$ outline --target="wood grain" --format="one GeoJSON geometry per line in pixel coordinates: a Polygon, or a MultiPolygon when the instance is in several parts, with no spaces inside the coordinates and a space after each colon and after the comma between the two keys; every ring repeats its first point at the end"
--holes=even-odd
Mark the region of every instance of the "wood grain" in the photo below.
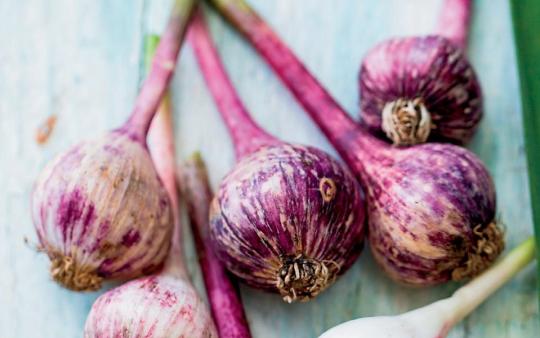
{"type": "MultiPolygon", "coordinates": [[[[29,211],[29,197],[34,179],[44,164],[56,154],[79,140],[95,136],[122,123],[129,113],[139,84],[143,31],[160,32],[164,25],[170,1],[44,0],[2,0],[0,4],[2,18],[0,60],[0,248],[0,265],[3,269],[0,285],[0,337],[81,337],[85,318],[93,301],[100,293],[80,294],[61,289],[48,278],[48,259],[23,243],[25,238],[36,241],[29,211]],[[48,142],[41,147],[34,142],[36,127],[52,113],[58,116],[57,124],[48,142]]],[[[358,99],[356,77],[362,55],[377,42],[390,36],[428,33],[435,27],[440,1],[425,0],[341,1],[309,0],[250,1],[352,115],[357,115],[358,99]]],[[[513,246],[532,233],[532,226],[520,102],[509,7],[506,0],[481,0],[475,2],[469,54],[482,82],[486,99],[486,115],[471,147],[487,164],[495,179],[498,194],[499,216],[507,229],[508,246],[513,246]]],[[[313,337],[337,323],[360,316],[399,313],[448,295],[458,286],[453,284],[427,289],[411,289],[395,285],[381,273],[367,249],[353,268],[317,300],[304,304],[285,305],[279,297],[241,287],[254,337],[313,337]]],[[[216,42],[234,83],[255,119],[272,133],[286,140],[315,145],[336,154],[265,64],[220,18],[212,13],[210,21],[216,42]]],[[[184,48],[172,87],[179,158],[199,149],[207,160],[214,188],[233,163],[233,153],[229,138],[203,82],[190,49],[184,48]]],[[[540,329],[534,269],[531,265],[451,333],[450,337],[533,337],[540,329]]],[[[190,237],[187,233],[185,246],[194,281],[203,290],[190,237]]]]}

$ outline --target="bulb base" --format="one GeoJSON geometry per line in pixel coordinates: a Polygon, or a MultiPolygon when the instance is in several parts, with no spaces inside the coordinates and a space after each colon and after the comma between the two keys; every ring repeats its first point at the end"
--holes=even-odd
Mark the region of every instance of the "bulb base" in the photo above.
{"type": "Polygon", "coordinates": [[[382,129],[395,145],[412,145],[425,142],[428,138],[432,127],[432,123],[431,116],[424,104],[421,98],[409,99],[404,99],[400,98],[385,105],[382,112],[382,129]]]}
{"type": "Polygon", "coordinates": [[[302,254],[297,255],[284,258],[282,265],[279,271],[276,286],[283,298],[284,302],[291,303],[297,301],[303,302],[307,301],[316,296],[332,283],[337,273],[337,268],[334,264],[330,264],[306,257],[302,254]]]}
{"type": "Polygon", "coordinates": [[[98,276],[96,272],[86,267],[79,266],[72,257],[67,256],[60,254],[54,254],[51,260],[50,274],[53,279],[64,287],[74,291],[93,291],[101,289],[102,277],[98,276]]]}
{"type": "Polygon", "coordinates": [[[486,226],[478,225],[473,229],[475,242],[473,247],[467,257],[465,262],[460,266],[452,271],[452,280],[459,281],[477,276],[492,265],[492,264],[502,252],[505,246],[504,239],[504,233],[494,220],[486,226]]]}

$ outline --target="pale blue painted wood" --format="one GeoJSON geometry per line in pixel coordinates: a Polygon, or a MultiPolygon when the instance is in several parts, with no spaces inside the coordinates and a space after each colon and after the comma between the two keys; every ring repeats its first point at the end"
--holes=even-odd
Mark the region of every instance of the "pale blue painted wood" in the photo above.
{"type": "MultiPolygon", "coordinates": [[[[137,1],[3,0],[0,5],[2,15],[0,61],[0,247],[0,337],[80,337],[87,312],[98,294],[78,294],[61,289],[48,279],[48,260],[24,244],[23,237],[36,240],[29,214],[29,196],[34,177],[52,156],[75,142],[119,125],[127,117],[138,86],[141,33],[149,30],[158,32],[162,29],[170,0],[137,1]],[[36,126],[51,113],[59,114],[57,127],[47,146],[37,146],[33,140],[36,126]]],[[[434,25],[441,1],[423,0],[398,1],[250,0],[253,5],[291,46],[350,113],[356,115],[358,100],[356,78],[361,56],[376,42],[394,35],[428,33],[434,25]]],[[[532,232],[522,135],[519,95],[508,4],[505,0],[475,1],[470,55],[482,81],[486,98],[486,116],[471,148],[488,164],[497,185],[500,219],[507,225],[508,246],[513,246],[532,232]]],[[[277,296],[242,287],[242,293],[255,337],[313,337],[339,322],[361,316],[399,313],[448,295],[457,285],[417,290],[395,285],[380,273],[367,249],[355,266],[329,290],[310,303],[286,305],[277,296]]],[[[271,132],[290,141],[312,144],[335,153],[268,68],[243,41],[216,16],[211,15],[211,29],[232,79],[255,118],[271,132]]],[[[177,75],[172,85],[175,106],[178,153],[181,158],[196,150],[201,150],[208,162],[214,187],[234,163],[227,133],[207,92],[190,49],[186,48],[182,53],[177,75]]],[[[533,268],[529,267],[451,333],[450,337],[535,337],[540,331],[533,268]]],[[[185,237],[187,255],[194,281],[202,292],[201,280],[189,235],[185,237]]]]}

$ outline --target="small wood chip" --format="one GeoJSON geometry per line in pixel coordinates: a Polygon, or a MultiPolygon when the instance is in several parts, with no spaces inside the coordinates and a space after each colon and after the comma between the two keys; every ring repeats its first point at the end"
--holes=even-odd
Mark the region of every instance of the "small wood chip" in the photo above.
{"type": "Polygon", "coordinates": [[[38,144],[41,145],[45,144],[48,140],[56,124],[57,119],[57,115],[50,115],[49,117],[38,126],[35,139],[38,144]]]}

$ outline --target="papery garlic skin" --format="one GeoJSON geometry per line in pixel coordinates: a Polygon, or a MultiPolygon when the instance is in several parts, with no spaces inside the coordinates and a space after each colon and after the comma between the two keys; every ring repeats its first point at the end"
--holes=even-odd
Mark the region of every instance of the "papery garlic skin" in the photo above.
{"type": "Polygon", "coordinates": [[[191,284],[182,278],[161,273],[155,276],[144,277],[133,281],[109,291],[98,298],[94,304],[85,325],[84,338],[110,338],[114,337],[131,338],[178,338],[182,337],[197,338],[217,338],[216,329],[206,306],[200,298],[191,284]]]}
{"type": "Polygon", "coordinates": [[[426,315],[426,317],[415,316],[411,318],[412,313],[400,316],[369,317],[353,320],[339,325],[322,334],[319,338],[362,338],[366,337],[373,338],[440,338],[444,337],[442,326],[439,320],[433,315],[425,311],[419,314],[426,315]]]}
{"type": "Polygon", "coordinates": [[[96,140],[80,143],[50,162],[38,178],[32,196],[32,216],[42,250],[47,253],[52,262],[51,273],[53,278],[67,288],[75,290],[94,290],[100,287],[102,279],[130,278],[151,272],[161,266],[169,249],[172,219],[169,199],[156,173],[145,145],[135,140],[121,131],[116,131],[96,140]]]}
{"type": "Polygon", "coordinates": [[[313,147],[286,144],[263,147],[242,159],[232,171],[223,179],[212,203],[210,213],[210,234],[215,253],[235,276],[251,286],[273,292],[279,292],[286,302],[309,301],[332,284],[339,275],[345,273],[362,251],[365,235],[365,201],[357,183],[351,173],[329,155],[313,147]]]}
{"type": "Polygon", "coordinates": [[[477,275],[490,266],[504,249],[504,232],[496,219],[496,193],[494,183],[489,173],[479,158],[466,149],[454,145],[429,143],[407,148],[392,147],[372,137],[362,130],[354,149],[357,163],[364,166],[358,171],[367,185],[366,193],[369,209],[369,238],[370,248],[375,260],[390,277],[402,283],[419,286],[425,286],[469,279],[477,275]]]}
{"type": "Polygon", "coordinates": [[[440,36],[396,38],[380,43],[368,52],[362,63],[359,78],[362,123],[375,133],[382,131],[397,145],[406,145],[422,143],[427,140],[446,141],[461,144],[467,142],[475,132],[483,115],[483,100],[480,84],[475,72],[464,51],[449,40],[440,36]]]}

